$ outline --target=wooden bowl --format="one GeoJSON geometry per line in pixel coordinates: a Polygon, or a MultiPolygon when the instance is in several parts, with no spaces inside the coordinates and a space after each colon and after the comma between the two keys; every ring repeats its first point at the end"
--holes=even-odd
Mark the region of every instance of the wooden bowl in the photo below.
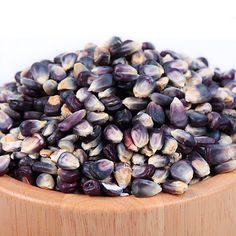
{"type": "Polygon", "coordinates": [[[65,194],[41,189],[27,185],[9,177],[5,176],[0,178],[0,220],[1,224],[0,231],[1,236],[67,236],[88,236],[92,235],[101,236],[111,235],[124,236],[128,235],[133,236],[137,236],[141,235],[146,236],[221,236],[223,235],[230,236],[236,236],[236,172],[219,175],[199,183],[190,187],[189,191],[180,197],[162,193],[152,198],[118,197],[114,198],[108,197],[92,197],[75,194],[65,194]]]}

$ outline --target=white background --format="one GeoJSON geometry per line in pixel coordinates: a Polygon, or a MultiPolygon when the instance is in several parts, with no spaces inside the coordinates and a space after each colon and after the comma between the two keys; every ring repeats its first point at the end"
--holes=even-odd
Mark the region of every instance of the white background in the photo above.
{"type": "Polygon", "coordinates": [[[189,0],[173,1],[155,0],[137,1],[129,0],[109,1],[103,0],[95,1],[83,0],[85,1],[76,0],[55,1],[45,0],[38,1],[28,0],[9,0],[5,1],[0,1],[0,82],[11,81],[14,77],[15,72],[28,66],[35,61],[46,58],[50,59],[54,56],[64,51],[74,51],[82,48],[89,41],[99,44],[114,35],[120,36],[124,39],[130,38],[140,41],[145,41],[149,40],[155,44],[158,50],[169,48],[177,51],[182,52],[194,57],[201,56],[206,56],[209,60],[211,65],[220,67],[224,69],[236,68],[236,2],[232,0],[216,1],[204,0],[193,1],[189,0]]]}

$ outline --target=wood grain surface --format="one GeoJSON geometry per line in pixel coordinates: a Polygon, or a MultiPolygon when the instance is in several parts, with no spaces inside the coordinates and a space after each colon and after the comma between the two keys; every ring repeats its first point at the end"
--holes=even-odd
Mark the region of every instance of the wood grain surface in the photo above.
{"type": "Polygon", "coordinates": [[[108,197],[92,197],[75,194],[65,194],[37,188],[25,184],[6,176],[0,178],[0,236],[92,236],[127,236],[194,236],[236,236],[236,171],[228,174],[219,175],[192,186],[188,192],[181,196],[175,196],[162,193],[152,198],[118,197],[114,198],[108,197]]]}

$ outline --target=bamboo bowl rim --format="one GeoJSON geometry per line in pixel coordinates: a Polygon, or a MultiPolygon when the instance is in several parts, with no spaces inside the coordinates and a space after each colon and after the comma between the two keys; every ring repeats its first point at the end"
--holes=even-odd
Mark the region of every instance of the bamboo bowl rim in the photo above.
{"type": "Polygon", "coordinates": [[[93,212],[93,214],[104,212],[109,213],[119,212],[122,213],[128,211],[133,211],[134,212],[144,210],[152,210],[152,209],[168,207],[181,204],[185,202],[196,200],[200,198],[211,197],[211,195],[220,193],[226,191],[236,185],[236,171],[232,171],[234,172],[214,176],[189,187],[189,189],[185,194],[177,196],[164,193],[161,193],[153,197],[145,198],[138,198],[133,196],[121,197],[92,197],[80,194],[66,194],[54,191],[41,189],[34,186],[28,185],[8,176],[0,177],[0,193],[25,202],[30,202],[38,205],[42,205],[51,208],[57,208],[70,211],[79,211],[83,213],[93,212]]]}

